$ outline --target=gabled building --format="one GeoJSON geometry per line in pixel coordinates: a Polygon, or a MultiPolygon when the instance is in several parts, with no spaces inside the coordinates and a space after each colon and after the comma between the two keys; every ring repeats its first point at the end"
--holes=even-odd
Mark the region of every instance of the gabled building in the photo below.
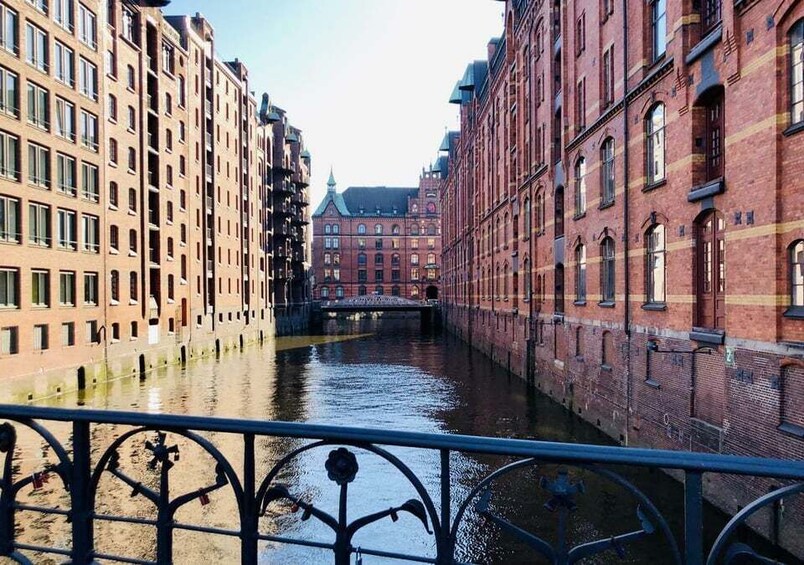
{"type": "Polygon", "coordinates": [[[399,296],[416,300],[438,298],[440,286],[441,229],[438,190],[440,175],[432,171],[422,172],[418,188],[390,187],[350,187],[341,193],[337,191],[334,176],[330,174],[326,195],[313,214],[313,229],[314,299],[326,301],[370,294],[399,296]]]}

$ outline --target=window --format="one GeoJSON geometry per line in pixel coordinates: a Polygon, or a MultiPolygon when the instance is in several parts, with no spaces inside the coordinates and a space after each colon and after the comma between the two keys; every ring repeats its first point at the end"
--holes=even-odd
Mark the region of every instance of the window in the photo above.
{"type": "Polygon", "coordinates": [[[531,281],[530,264],[528,259],[526,258],[523,264],[524,290],[524,300],[530,300],[531,298],[532,290],[531,285],[531,281]]]}
{"type": "Polygon", "coordinates": [[[375,265],[383,265],[384,263],[384,258],[383,254],[378,253],[376,254],[375,255],[375,265]]]}
{"type": "Polygon", "coordinates": [[[606,205],[614,202],[615,190],[615,165],[614,158],[615,154],[614,141],[612,138],[607,138],[603,143],[601,147],[601,204],[606,205]]]}
{"type": "Polygon", "coordinates": [[[137,231],[134,229],[129,229],[129,249],[130,255],[136,255],[137,251],[137,231]]]}
{"type": "Polygon", "coordinates": [[[48,10],[48,0],[27,0],[29,4],[33,5],[36,9],[45,14],[47,14],[48,10]]]}
{"type": "Polygon", "coordinates": [[[564,294],[564,278],[565,276],[563,264],[560,263],[556,265],[554,272],[554,278],[555,300],[554,311],[557,313],[563,313],[565,309],[564,294]]]}
{"type": "Polygon", "coordinates": [[[132,321],[130,325],[130,335],[132,339],[136,339],[138,336],[138,324],[136,321],[132,321]]]}
{"type": "Polygon", "coordinates": [[[613,303],[615,299],[615,251],[614,242],[611,237],[605,237],[601,243],[600,249],[601,255],[601,291],[603,303],[613,303]]]}
{"type": "Polygon", "coordinates": [[[417,253],[413,253],[412,255],[411,253],[411,265],[418,265],[419,263],[419,256],[417,253]]]}
{"type": "Polygon", "coordinates": [[[136,20],[133,11],[123,5],[122,12],[122,36],[126,39],[131,42],[137,43],[135,35],[136,29],[136,20]]]}
{"type": "Polygon", "coordinates": [[[76,250],[77,246],[76,229],[76,212],[60,209],[57,212],[58,234],[58,245],[60,249],[76,250]]]}
{"type": "Polygon", "coordinates": [[[26,27],[26,61],[33,66],[46,73],[48,72],[48,41],[47,34],[39,28],[27,22],[26,27]]]}
{"type": "Polygon", "coordinates": [[[8,8],[4,4],[0,3],[0,46],[12,53],[16,54],[18,50],[18,44],[17,40],[18,30],[18,16],[16,12],[8,8]]]}
{"type": "Polygon", "coordinates": [[[99,232],[100,227],[99,222],[99,218],[95,216],[84,215],[82,216],[83,240],[83,250],[92,253],[99,253],[100,248],[99,237],[100,237],[99,232]]]}
{"type": "Polygon", "coordinates": [[[50,207],[43,204],[29,203],[29,216],[28,220],[29,228],[29,243],[45,247],[50,246],[50,207]]]}
{"type": "Polygon", "coordinates": [[[62,346],[68,347],[75,345],[75,326],[74,322],[66,322],[61,325],[62,346]]]}
{"type": "Polygon", "coordinates": [[[76,162],[74,158],[59,153],[57,156],[57,184],[58,190],[67,194],[74,196],[77,190],[76,173],[76,162]]]}
{"type": "Polygon", "coordinates": [[[0,354],[18,354],[18,328],[14,326],[12,327],[4,327],[0,328],[0,354]]]}
{"type": "Polygon", "coordinates": [[[98,130],[97,117],[83,110],[81,112],[81,142],[83,146],[97,152],[98,148],[98,130]]]}
{"type": "Polygon", "coordinates": [[[98,304],[99,282],[99,274],[90,272],[84,274],[84,304],[94,306],[98,304]]]}
{"type": "Polygon", "coordinates": [[[109,155],[108,157],[110,164],[116,165],[118,162],[118,143],[116,139],[110,138],[109,141],[109,146],[108,151],[109,155]]]}
{"type": "Polygon", "coordinates": [[[364,269],[358,269],[358,282],[367,282],[367,271],[364,269]]]}
{"type": "Polygon", "coordinates": [[[75,306],[75,272],[71,271],[61,271],[59,274],[59,304],[62,306],[75,306]]]}
{"type": "MultiPolygon", "coordinates": [[[[165,93],[165,111],[166,115],[172,115],[172,97],[169,93],[165,93]]],[[[228,142],[228,137],[227,140],[228,142]]]]}
{"type": "Polygon", "coordinates": [[[113,269],[110,273],[110,298],[113,304],[119,302],[119,271],[113,269]]]}
{"type": "Polygon", "coordinates": [[[701,36],[705,35],[720,23],[721,19],[721,0],[701,0],[700,6],[701,14],[702,31],[701,36]]]}
{"type": "Polygon", "coordinates": [[[665,108],[663,104],[657,104],[649,113],[646,121],[647,157],[647,184],[650,185],[663,181],[665,177],[665,108]]]}
{"type": "Polygon", "coordinates": [[[723,98],[721,89],[716,89],[711,95],[706,98],[704,105],[704,110],[706,114],[706,130],[704,139],[706,158],[706,180],[709,181],[722,177],[724,168],[723,159],[723,150],[724,146],[723,131],[724,127],[723,104],[723,98]]]}
{"type": "Polygon", "coordinates": [[[136,87],[136,75],[134,67],[128,64],[127,71],[127,89],[134,91],[136,87]]]}
{"type": "Polygon", "coordinates": [[[414,267],[412,268],[411,269],[411,280],[415,281],[420,279],[420,272],[418,267],[414,267]]]}
{"type": "Polygon", "coordinates": [[[49,129],[49,123],[48,119],[49,97],[48,91],[31,82],[28,82],[27,91],[28,110],[27,115],[28,123],[45,130],[49,129]]]}
{"type": "Polygon", "coordinates": [[[575,217],[579,216],[585,213],[587,200],[586,183],[586,167],[585,158],[582,157],[578,159],[575,165],[575,217]]]}
{"type": "MultiPolygon", "coordinates": [[[[603,53],[602,76],[602,107],[604,110],[610,106],[614,100],[614,63],[613,48],[611,47],[603,53]]],[[[613,2],[613,0],[608,0],[609,2],[613,2]]]]}
{"type": "Polygon", "coordinates": [[[378,239],[375,240],[375,249],[379,250],[383,249],[383,240],[378,238],[378,239]]]}
{"type": "Polygon", "coordinates": [[[804,18],[795,24],[790,31],[791,73],[791,124],[798,124],[804,122],[804,18]]]}
{"type": "Polygon", "coordinates": [[[127,115],[127,128],[131,131],[136,131],[137,127],[136,112],[135,108],[132,106],[128,106],[127,115]]]}
{"type": "Polygon", "coordinates": [[[357,229],[357,233],[361,235],[366,234],[366,226],[363,224],[359,224],[357,229]]]}
{"type": "Polygon", "coordinates": [[[55,133],[59,136],[70,141],[75,141],[75,106],[71,103],[63,99],[56,97],[56,110],[55,133]]]}
{"type": "Polygon", "coordinates": [[[90,344],[95,343],[99,343],[98,324],[96,320],[95,320],[85,322],[86,343],[90,344]]]}
{"type": "Polygon", "coordinates": [[[80,41],[94,50],[97,46],[97,31],[96,16],[81,4],[79,4],[78,15],[78,37],[80,41]]]}
{"type": "Polygon", "coordinates": [[[525,198],[524,205],[523,219],[524,223],[524,238],[527,239],[531,236],[531,201],[529,198],[525,198]]]}
{"type": "Polygon", "coordinates": [[[384,278],[384,273],[382,269],[376,269],[375,272],[375,282],[383,282],[384,278]]]}
{"type": "Polygon", "coordinates": [[[137,212],[137,193],[135,188],[129,188],[128,195],[128,205],[129,211],[133,212],[137,212]]]}
{"type": "Polygon", "coordinates": [[[327,249],[331,249],[332,245],[331,240],[332,242],[331,238],[325,238],[324,243],[324,248],[327,249]]]}
{"type": "Polygon", "coordinates": [[[606,331],[603,334],[602,339],[601,364],[604,368],[611,369],[614,364],[614,348],[612,332],[606,331]]]}
{"type": "Polygon", "coordinates": [[[718,211],[712,210],[705,213],[696,223],[696,289],[697,325],[704,328],[721,329],[725,328],[725,221],[722,215],[718,211]]]}
{"type": "Polygon", "coordinates": [[[20,239],[20,219],[19,200],[5,196],[0,196],[0,242],[13,243],[19,243],[20,239]]]}
{"type": "Polygon", "coordinates": [[[384,294],[384,290],[382,286],[376,286],[375,289],[374,294],[380,296],[384,294]]]}
{"type": "Polygon", "coordinates": [[[563,187],[558,187],[555,192],[554,197],[554,220],[555,238],[564,237],[564,192],[563,187]]]}
{"type": "Polygon", "coordinates": [[[175,65],[174,60],[175,59],[174,48],[170,45],[166,43],[162,43],[162,67],[164,71],[170,74],[174,74],[175,70],[174,65],[175,65]]]}
{"type": "MultiPolygon", "coordinates": [[[[18,76],[4,68],[0,67],[0,111],[15,118],[18,114],[18,76]]],[[[0,3],[0,14],[2,7],[0,3]]]]}
{"type": "Polygon", "coordinates": [[[109,188],[109,204],[111,208],[117,209],[118,204],[119,200],[119,191],[117,182],[111,181],[109,188]]]}
{"type": "Polygon", "coordinates": [[[130,147],[128,150],[128,171],[137,171],[137,157],[135,149],[130,147]]]}
{"type": "Polygon", "coordinates": [[[325,300],[329,298],[329,287],[325,286],[324,285],[321,289],[320,294],[322,299],[326,299],[325,300]]]}
{"type": "Polygon", "coordinates": [[[36,351],[47,350],[49,346],[48,341],[48,324],[39,324],[33,326],[33,350],[36,351]]]}
{"type": "Polygon", "coordinates": [[[374,231],[375,235],[382,235],[383,231],[383,226],[380,224],[376,224],[375,227],[374,231]]]}
{"type": "Polygon", "coordinates": [[[411,227],[411,235],[415,236],[419,235],[420,231],[419,225],[414,223],[411,227]]]}
{"type": "Polygon", "coordinates": [[[19,308],[19,270],[11,268],[0,268],[0,308],[19,308]]]}
{"type": "Polygon", "coordinates": [[[647,276],[646,280],[647,286],[647,302],[650,304],[664,304],[666,300],[666,254],[665,228],[661,223],[650,228],[647,234],[647,264],[646,268],[647,276]]]}
{"type": "Polygon", "coordinates": [[[583,78],[578,82],[576,90],[576,123],[578,132],[585,129],[586,125],[585,119],[586,119],[585,78],[583,78]]]}
{"type": "Polygon", "coordinates": [[[576,20],[576,56],[579,56],[585,49],[585,12],[582,12],[580,17],[576,20]]]}
{"type": "Polygon", "coordinates": [[[82,162],[82,197],[95,203],[99,201],[99,169],[94,165],[84,162],[82,162]]]}
{"type": "Polygon", "coordinates": [[[790,265],[791,287],[791,307],[798,308],[804,307],[804,240],[800,240],[793,243],[790,248],[790,265]]]}
{"type": "Polygon", "coordinates": [[[130,300],[136,302],[138,299],[138,277],[136,271],[131,271],[129,275],[129,282],[130,300]]]}
{"type": "Polygon", "coordinates": [[[115,122],[117,121],[117,110],[118,106],[117,99],[113,94],[109,94],[107,102],[107,111],[109,120],[115,122]]]}
{"type": "Polygon", "coordinates": [[[50,288],[49,290],[50,274],[48,270],[32,270],[31,302],[32,306],[39,307],[48,307],[50,303],[50,288]]]}
{"type": "Polygon", "coordinates": [[[575,254],[576,271],[575,284],[576,303],[585,303],[586,299],[586,275],[587,263],[585,246],[582,244],[576,245],[575,254]]]}
{"type": "Polygon", "coordinates": [[[44,147],[30,143],[29,146],[28,156],[29,172],[28,178],[30,183],[39,187],[48,188],[50,184],[50,173],[49,150],[44,147]]]}
{"type": "Polygon", "coordinates": [[[68,31],[73,31],[73,0],[52,0],[53,4],[53,18],[55,22],[68,31]]]}
{"type": "Polygon", "coordinates": [[[75,60],[73,50],[64,45],[58,41],[54,41],[54,75],[57,80],[71,87],[74,85],[75,78],[74,71],[74,64],[75,60]]]}

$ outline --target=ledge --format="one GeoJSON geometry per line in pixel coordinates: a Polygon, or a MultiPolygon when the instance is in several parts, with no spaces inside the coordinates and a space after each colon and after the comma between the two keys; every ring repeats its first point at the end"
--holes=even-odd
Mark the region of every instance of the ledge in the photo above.
{"type": "Polygon", "coordinates": [[[642,188],[642,192],[649,192],[654,190],[666,184],[667,182],[666,177],[662,179],[646,185],[642,188]]]}
{"type": "Polygon", "coordinates": [[[792,125],[782,132],[785,137],[790,136],[802,131],[804,131],[804,121],[799,122],[799,123],[792,125]]]}
{"type": "Polygon", "coordinates": [[[689,339],[702,343],[714,345],[722,345],[725,340],[725,332],[721,330],[698,328],[694,328],[689,334],[689,339]]]}
{"type": "Polygon", "coordinates": [[[608,202],[602,203],[598,206],[598,210],[601,210],[612,207],[614,206],[615,202],[614,200],[608,202]]]}
{"type": "Polygon", "coordinates": [[[804,319],[804,306],[790,306],[783,314],[784,317],[794,319],[804,319]]]}
{"type": "Polygon", "coordinates": [[[722,37],[722,23],[720,23],[694,46],[690,51],[685,58],[685,64],[690,65],[718,43],[719,43],[722,37]]]}
{"type": "Polygon", "coordinates": [[[665,303],[645,303],[640,307],[644,310],[649,311],[666,311],[667,307],[665,303]]]}
{"type": "Polygon", "coordinates": [[[661,388],[661,384],[651,378],[647,378],[644,382],[646,385],[657,390],[661,388]]]}
{"type": "Polygon", "coordinates": [[[804,427],[795,424],[789,423],[782,423],[776,428],[782,432],[799,438],[804,439],[804,427]]]}
{"type": "Polygon", "coordinates": [[[688,194],[688,202],[695,202],[711,196],[723,193],[725,189],[725,183],[723,177],[722,177],[692,188],[688,194]]]}
{"type": "Polygon", "coordinates": [[[587,302],[586,300],[577,300],[572,303],[576,306],[586,306],[587,302]]]}
{"type": "Polygon", "coordinates": [[[614,308],[615,306],[615,302],[611,301],[602,301],[597,303],[599,307],[608,308],[614,308]]]}

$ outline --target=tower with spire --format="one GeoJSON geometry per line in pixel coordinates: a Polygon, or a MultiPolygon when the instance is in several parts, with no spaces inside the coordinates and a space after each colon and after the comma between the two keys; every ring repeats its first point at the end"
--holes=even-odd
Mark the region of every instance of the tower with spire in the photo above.
{"type": "Polygon", "coordinates": [[[334,193],[336,190],[336,180],[335,182],[332,166],[331,169],[329,177],[327,184],[327,192],[330,193],[334,193]]]}

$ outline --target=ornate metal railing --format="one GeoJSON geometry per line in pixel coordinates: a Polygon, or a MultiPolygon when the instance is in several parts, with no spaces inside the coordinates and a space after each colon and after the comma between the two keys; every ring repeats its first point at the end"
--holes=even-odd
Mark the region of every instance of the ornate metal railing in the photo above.
{"type": "Polygon", "coordinates": [[[63,556],[75,565],[103,560],[130,563],[173,563],[173,533],[181,531],[228,536],[239,540],[241,563],[257,564],[260,542],[307,546],[331,551],[335,565],[359,564],[363,554],[417,562],[455,565],[461,529],[470,513],[482,518],[484,524],[516,539],[552,564],[570,564],[603,552],[623,556],[634,541],[651,537],[671,562],[688,564],[743,563],[777,563],[734,539],[735,530],[759,510],[804,491],[804,462],[617,447],[567,444],[525,440],[388,431],[280,422],[0,405],[0,457],[4,458],[0,495],[0,556],[26,564],[43,555],[63,556]],[[778,487],[744,507],[726,525],[705,557],[703,535],[703,478],[708,473],[773,478],[778,487]],[[635,501],[633,525],[613,524],[622,532],[572,545],[568,530],[575,508],[583,503],[585,487],[580,475],[593,476],[624,492],[635,501]],[[385,460],[407,480],[416,496],[391,507],[351,520],[349,515],[350,487],[361,468],[356,452],[385,460]],[[547,499],[542,509],[555,515],[555,539],[548,540],[507,520],[493,504],[495,497],[505,493],[501,485],[511,474],[557,467],[557,471],[533,482],[547,499]],[[660,509],[636,486],[616,470],[624,466],[675,470],[684,476],[684,540],[677,540],[660,509]],[[354,548],[353,537],[363,528],[387,517],[396,522],[401,513],[414,517],[422,536],[433,536],[430,555],[410,555],[381,548],[354,548]],[[317,450],[329,451],[323,468],[304,471],[325,473],[339,493],[336,508],[330,514],[297,486],[280,482],[284,469],[298,462],[300,455],[317,450]],[[107,554],[97,549],[96,527],[100,522],[145,525],[155,529],[155,561],[137,557],[107,554]],[[20,542],[17,515],[23,511],[61,517],[69,522],[71,531],[64,547],[20,542]],[[283,508],[298,512],[300,521],[314,519],[330,529],[333,541],[325,543],[264,532],[262,515],[283,508]],[[191,501],[204,505],[228,488],[236,503],[230,529],[177,522],[177,513],[191,501]],[[114,480],[151,504],[157,517],[111,515],[99,510],[99,484],[114,480]],[[187,460],[181,459],[177,439],[206,453],[215,464],[214,478],[206,486],[176,495],[183,482],[172,474],[187,460]],[[513,460],[466,487],[458,501],[450,470],[451,456],[460,453],[478,457],[503,456],[513,460]],[[401,458],[390,451],[401,447],[432,451],[440,463],[438,490],[433,494],[401,458]],[[17,432],[36,435],[52,461],[28,474],[19,463],[25,460],[17,432]],[[26,493],[57,483],[70,507],[33,505],[19,501],[26,493]],[[279,437],[288,451],[273,458],[268,472],[259,477],[256,440],[279,437]],[[233,465],[215,442],[224,434],[237,439],[238,463],[233,465]],[[69,440],[61,443],[43,424],[68,430],[69,440]],[[119,434],[102,446],[97,428],[105,427],[119,434]],[[302,445],[286,447],[289,439],[302,445]],[[144,471],[150,480],[136,477],[144,471]]]}

